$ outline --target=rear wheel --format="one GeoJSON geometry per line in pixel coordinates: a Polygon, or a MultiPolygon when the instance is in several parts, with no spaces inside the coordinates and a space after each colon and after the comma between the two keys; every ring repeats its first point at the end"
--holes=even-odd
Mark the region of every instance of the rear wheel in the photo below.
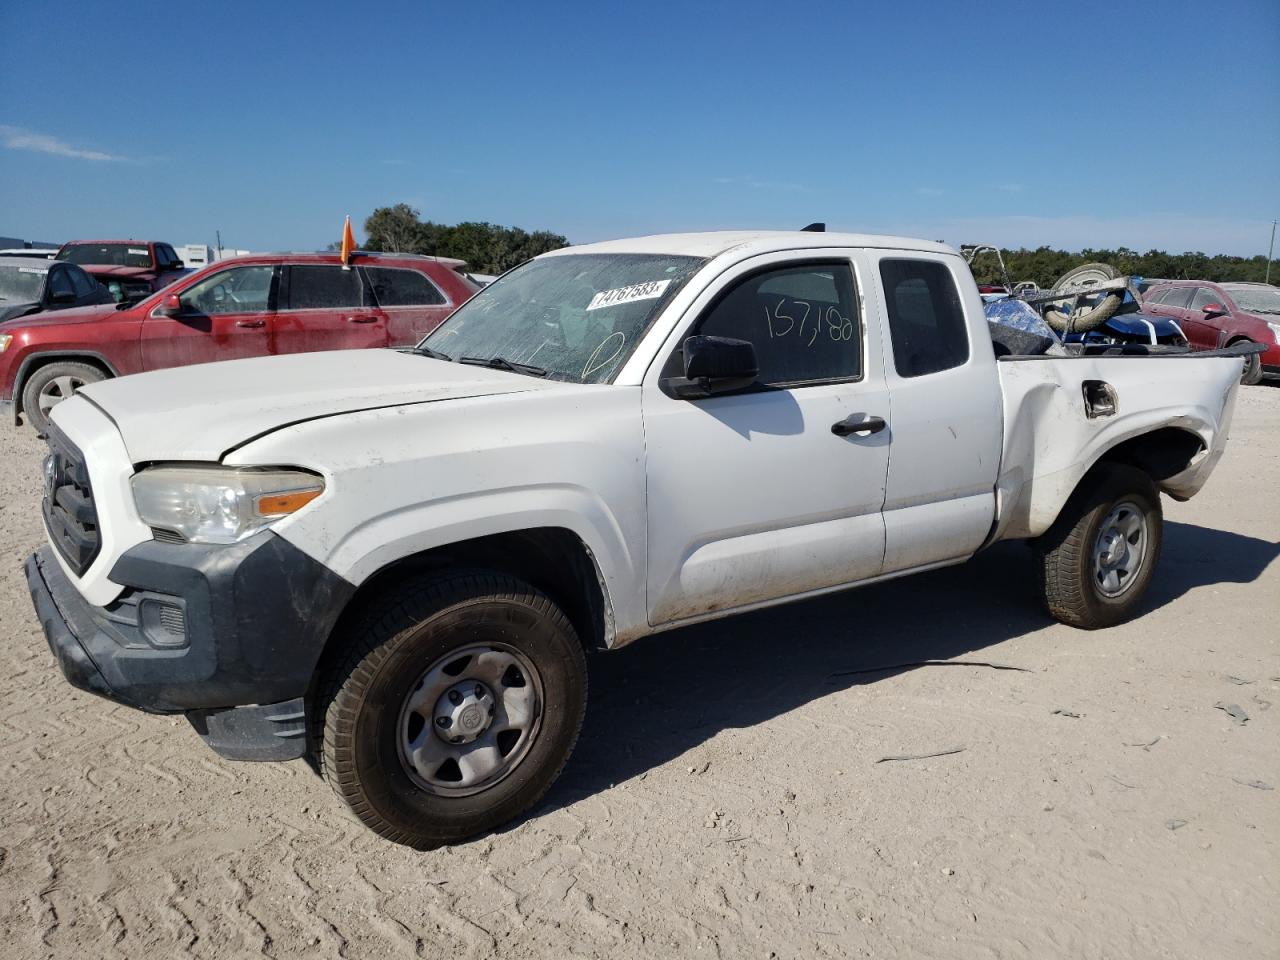
{"type": "Polygon", "coordinates": [[[1049,613],[1060,622],[1086,629],[1108,627],[1133,616],[1153,576],[1162,545],[1162,512],[1157,489],[1147,474],[1127,465],[1105,464],[1097,468],[1069,502],[1052,528],[1036,543],[1038,572],[1043,600],[1049,613]]]}
{"type": "Polygon", "coordinates": [[[330,668],[321,704],[321,767],[332,787],[366,826],[389,839],[421,850],[464,839],[513,819],[541,797],[560,773],[577,739],[585,710],[587,681],[584,652],[568,619],[550,599],[522,581],[496,574],[467,573],[406,586],[391,593],[351,631],[346,659],[330,668]]]}
{"type": "Polygon", "coordinates": [[[83,386],[105,379],[105,374],[99,369],[83,362],[67,361],[57,361],[38,368],[28,379],[22,393],[23,412],[31,425],[40,436],[47,433],[50,413],[54,406],[71,396],[83,386]]]}
{"type": "MultiPolygon", "coordinates": [[[[1262,369],[1261,356],[1258,354],[1254,354],[1246,358],[1244,365],[1240,382],[1243,385],[1255,385],[1261,382],[1263,373],[1262,369]]],[[[1236,343],[1248,343],[1249,341],[1241,340],[1236,343]]]]}

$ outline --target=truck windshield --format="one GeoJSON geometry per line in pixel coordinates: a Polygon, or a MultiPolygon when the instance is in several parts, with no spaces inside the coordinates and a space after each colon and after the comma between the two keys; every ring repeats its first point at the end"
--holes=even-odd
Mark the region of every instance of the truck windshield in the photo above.
{"type": "Polygon", "coordinates": [[[530,261],[484,288],[429,335],[420,345],[454,360],[497,360],[540,368],[551,379],[582,383],[607,383],[624,364],[655,317],[706,261],[697,257],[635,254],[565,254],[530,261]]]}
{"type": "Polygon", "coordinates": [[[144,244],[112,243],[97,244],[93,243],[70,244],[57,253],[56,259],[82,265],[109,265],[142,268],[150,268],[152,264],[149,248],[144,244]]]}

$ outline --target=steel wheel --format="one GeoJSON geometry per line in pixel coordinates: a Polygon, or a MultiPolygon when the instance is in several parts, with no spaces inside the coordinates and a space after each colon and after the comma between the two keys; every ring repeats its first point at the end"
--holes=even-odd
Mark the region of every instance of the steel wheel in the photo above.
{"type": "Polygon", "coordinates": [[[425,672],[403,703],[398,726],[400,758],[406,772],[420,788],[437,795],[455,797],[477,794],[503,779],[522,761],[539,732],[543,705],[542,678],[528,657],[505,644],[487,643],[455,650],[440,659],[425,672]]]}
{"type": "Polygon", "coordinates": [[[1101,525],[1093,548],[1093,572],[1096,586],[1102,595],[1110,598],[1119,597],[1131,587],[1142,568],[1147,546],[1147,523],[1143,510],[1132,502],[1126,501],[1115,506],[1108,514],[1101,525]]]}
{"type": "Polygon", "coordinates": [[[47,417],[50,410],[60,402],[72,396],[74,392],[84,386],[86,382],[84,379],[68,374],[55,377],[42,387],[38,396],[38,407],[41,414],[47,417]]]}

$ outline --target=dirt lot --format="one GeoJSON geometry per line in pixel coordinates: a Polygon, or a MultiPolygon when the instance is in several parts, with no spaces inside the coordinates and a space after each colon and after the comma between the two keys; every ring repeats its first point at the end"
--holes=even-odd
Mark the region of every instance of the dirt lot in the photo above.
{"type": "Polygon", "coordinates": [[[574,760],[542,806],[509,830],[450,850],[420,854],[385,844],[355,825],[307,765],[235,765],[208,754],[184,720],[142,715],[77,692],[61,680],[34,619],[19,564],[42,538],[37,515],[39,445],[29,433],[0,429],[0,952],[4,957],[489,956],[591,957],[705,955],[732,957],[1262,957],[1280,950],[1280,722],[1280,388],[1243,389],[1228,452],[1204,495],[1185,505],[1167,501],[1165,555],[1144,616],[1118,629],[1086,634],[1048,623],[1035,604],[1026,547],[1006,544],[966,566],[652,639],[593,661],[591,712],[574,760]],[[881,756],[963,750],[933,759],[876,762],[881,756]],[[1240,706],[1249,720],[1237,724],[1218,704],[1240,706]]]}

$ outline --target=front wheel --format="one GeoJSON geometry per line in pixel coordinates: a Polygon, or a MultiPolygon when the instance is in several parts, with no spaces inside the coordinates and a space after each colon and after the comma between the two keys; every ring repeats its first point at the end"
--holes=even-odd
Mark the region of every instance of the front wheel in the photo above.
{"type": "Polygon", "coordinates": [[[103,380],[105,376],[101,370],[86,363],[73,361],[57,361],[38,368],[27,380],[22,392],[23,412],[29,423],[39,435],[46,435],[49,425],[49,416],[54,406],[71,396],[83,386],[103,380]]]}
{"type": "Polygon", "coordinates": [[[1050,615],[1062,623],[1085,629],[1096,629],[1120,623],[1134,614],[1152,578],[1162,545],[1162,513],[1158,491],[1148,475],[1135,468],[1119,464],[1101,464],[1070,499],[1054,526],[1036,543],[1037,569],[1043,600],[1050,615]]]}
{"type": "Polygon", "coordinates": [[[584,652],[571,623],[549,598],[523,582],[498,574],[468,573],[403,587],[383,599],[350,633],[346,658],[329,670],[322,703],[321,768],[333,788],[365,825],[391,841],[426,850],[489,830],[513,818],[536,802],[558,776],[575,744],[585,712],[587,680],[584,652]]]}

